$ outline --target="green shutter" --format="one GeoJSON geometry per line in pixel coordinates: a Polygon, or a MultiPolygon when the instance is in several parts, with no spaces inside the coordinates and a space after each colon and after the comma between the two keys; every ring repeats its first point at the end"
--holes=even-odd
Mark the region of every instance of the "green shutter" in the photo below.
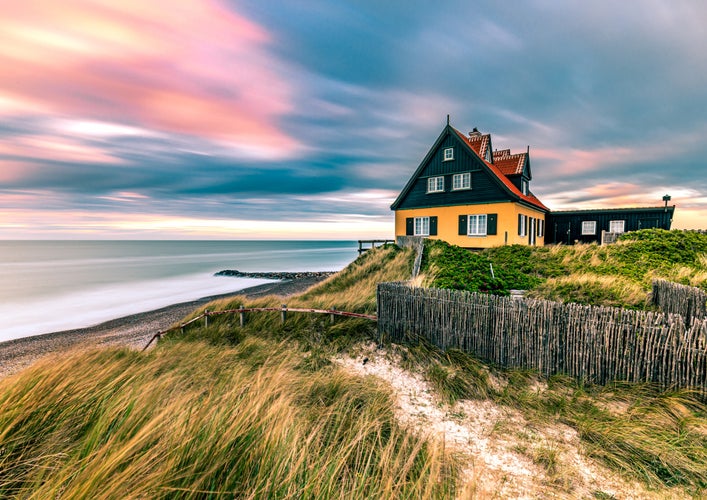
{"type": "Polygon", "coordinates": [[[406,235],[410,236],[414,235],[414,218],[406,218],[406,235]]]}
{"type": "Polygon", "coordinates": [[[496,214],[488,214],[487,217],[487,235],[496,235],[497,233],[497,221],[498,215],[496,214]]]}
{"type": "Polygon", "coordinates": [[[430,216],[429,221],[429,235],[432,236],[437,235],[438,217],[436,216],[430,216]]]}
{"type": "Polygon", "coordinates": [[[465,215],[460,215],[458,221],[458,234],[461,235],[467,235],[468,228],[467,223],[467,216],[465,215]]]}

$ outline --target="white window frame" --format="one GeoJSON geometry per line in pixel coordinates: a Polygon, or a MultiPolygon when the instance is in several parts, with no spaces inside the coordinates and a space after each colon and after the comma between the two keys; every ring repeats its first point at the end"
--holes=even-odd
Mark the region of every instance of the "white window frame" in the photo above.
{"type": "Polygon", "coordinates": [[[453,146],[448,148],[444,148],[443,153],[443,161],[450,161],[454,160],[454,150],[453,146]]]}
{"type": "Polygon", "coordinates": [[[521,190],[522,194],[527,195],[528,195],[529,191],[529,181],[526,179],[521,179],[521,190]]]}
{"type": "Polygon", "coordinates": [[[429,177],[427,185],[427,193],[435,193],[444,191],[444,176],[436,176],[434,177],[429,177]]]}
{"type": "Polygon", "coordinates": [[[487,214],[475,214],[471,215],[467,215],[467,236],[487,236],[487,228],[488,218],[487,214]]]}
{"type": "Polygon", "coordinates": [[[429,236],[430,224],[430,216],[425,216],[423,217],[414,217],[414,236],[429,236]]]}
{"type": "Polygon", "coordinates": [[[527,236],[527,221],[528,217],[524,215],[521,214],[521,225],[519,233],[519,237],[523,237],[527,236]]]}
{"type": "Polygon", "coordinates": [[[625,231],[625,220],[612,220],[610,221],[609,222],[609,232],[612,233],[624,233],[625,231]]]}
{"type": "Polygon", "coordinates": [[[596,235],[596,231],[597,221],[593,220],[590,220],[586,221],[582,221],[581,234],[584,235],[596,235]]]}
{"type": "Polygon", "coordinates": [[[465,172],[467,173],[454,174],[453,177],[452,190],[464,190],[471,189],[471,177],[470,172],[465,172]]]}

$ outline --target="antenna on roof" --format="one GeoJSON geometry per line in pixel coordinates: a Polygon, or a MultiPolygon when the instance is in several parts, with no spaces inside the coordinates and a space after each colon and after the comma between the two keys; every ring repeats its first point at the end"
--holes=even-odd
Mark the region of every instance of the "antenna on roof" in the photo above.
{"type": "Polygon", "coordinates": [[[527,153],[529,156],[529,145],[527,145],[527,153]]]}
{"type": "Polygon", "coordinates": [[[447,125],[451,124],[450,123],[450,116],[451,115],[447,114],[447,125]]]}

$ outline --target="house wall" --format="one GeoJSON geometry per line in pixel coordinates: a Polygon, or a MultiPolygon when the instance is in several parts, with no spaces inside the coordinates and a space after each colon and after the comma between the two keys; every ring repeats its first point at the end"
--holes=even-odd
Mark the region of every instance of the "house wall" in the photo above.
{"type": "Polygon", "coordinates": [[[588,243],[600,243],[602,230],[609,232],[610,220],[624,220],[624,232],[650,228],[670,229],[675,206],[669,207],[650,207],[642,209],[635,208],[619,209],[566,211],[549,213],[547,218],[546,241],[552,243],[574,244],[575,242],[588,243]],[[582,221],[596,221],[596,232],[592,234],[582,234],[582,221]]]}
{"type": "MultiPolygon", "coordinates": [[[[437,235],[430,235],[429,239],[439,239],[464,248],[487,248],[509,244],[530,244],[530,238],[528,234],[528,224],[526,228],[526,235],[521,237],[518,233],[518,215],[521,214],[537,220],[546,221],[544,213],[513,202],[480,204],[400,210],[395,211],[395,236],[406,236],[406,218],[430,216],[437,216],[437,235]],[[458,235],[459,215],[477,215],[480,214],[497,214],[497,234],[484,236],[458,235]]],[[[534,245],[544,245],[545,241],[544,236],[537,236],[537,222],[536,224],[536,235],[534,245]]]]}

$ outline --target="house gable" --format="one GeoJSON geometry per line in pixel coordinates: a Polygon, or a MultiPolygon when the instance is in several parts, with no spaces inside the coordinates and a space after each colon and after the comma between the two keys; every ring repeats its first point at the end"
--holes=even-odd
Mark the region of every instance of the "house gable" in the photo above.
{"type": "MultiPolygon", "coordinates": [[[[391,207],[393,210],[507,202],[518,202],[537,210],[548,211],[529,191],[522,193],[521,180],[516,184],[495,165],[491,149],[491,137],[474,130],[468,138],[452,127],[447,125],[391,207]],[[469,172],[470,180],[470,189],[453,189],[454,174],[464,174],[469,172]],[[428,180],[435,177],[443,177],[443,189],[428,192],[428,180]],[[445,159],[444,149],[453,148],[453,159],[445,159]]],[[[524,156],[522,160],[517,158],[514,160],[519,169],[519,179],[529,172],[528,154],[515,155],[524,156]]]]}

